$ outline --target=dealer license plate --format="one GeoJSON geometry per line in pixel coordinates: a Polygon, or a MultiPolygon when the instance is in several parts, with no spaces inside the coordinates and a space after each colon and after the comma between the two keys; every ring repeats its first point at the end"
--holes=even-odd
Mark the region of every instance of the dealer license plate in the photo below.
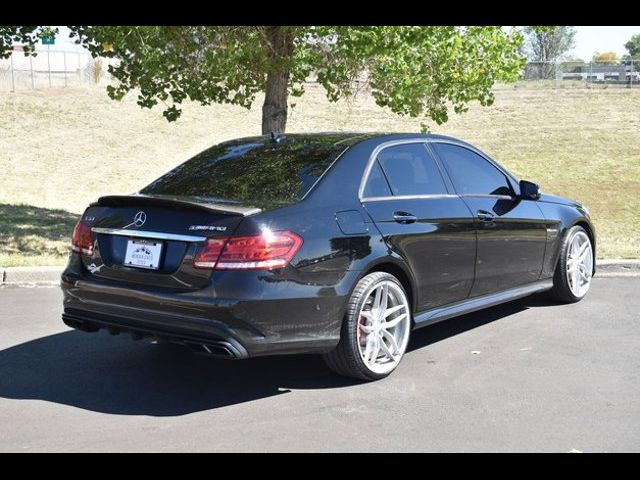
{"type": "Polygon", "coordinates": [[[161,241],[156,241],[133,239],[129,239],[127,245],[124,262],[125,266],[156,270],[159,268],[163,244],[161,241]]]}

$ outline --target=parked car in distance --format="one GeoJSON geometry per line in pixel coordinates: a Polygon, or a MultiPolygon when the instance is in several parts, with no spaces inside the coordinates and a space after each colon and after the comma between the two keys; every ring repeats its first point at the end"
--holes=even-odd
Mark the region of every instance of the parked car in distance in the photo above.
{"type": "Polygon", "coordinates": [[[72,251],[60,285],[64,293],[64,322],[71,327],[90,332],[106,329],[112,333],[128,332],[135,340],[150,335],[188,346],[197,352],[232,359],[274,354],[321,353],[332,370],[342,375],[368,380],[382,379],[396,369],[406,350],[412,329],[546,290],[561,302],[577,302],[587,294],[595,269],[595,231],[586,208],[576,202],[540,192],[536,184],[516,178],[487,155],[466,142],[446,136],[410,134],[322,133],[244,138],[215,145],[183,163],[133,195],[103,196],[85,210],[73,233],[72,251]]]}

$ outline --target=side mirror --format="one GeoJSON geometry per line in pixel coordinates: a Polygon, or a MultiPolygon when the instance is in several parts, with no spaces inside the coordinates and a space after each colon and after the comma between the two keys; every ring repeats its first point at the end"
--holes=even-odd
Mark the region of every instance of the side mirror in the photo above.
{"type": "Polygon", "coordinates": [[[520,193],[520,198],[526,200],[539,200],[540,196],[539,186],[535,183],[524,180],[519,181],[520,193]]]}

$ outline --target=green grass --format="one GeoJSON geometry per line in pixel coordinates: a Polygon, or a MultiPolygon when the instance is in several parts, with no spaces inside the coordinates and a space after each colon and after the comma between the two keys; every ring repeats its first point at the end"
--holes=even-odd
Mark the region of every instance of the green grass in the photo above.
{"type": "MultiPolygon", "coordinates": [[[[184,105],[184,115],[177,123],[167,123],[159,110],[141,110],[132,94],[121,102],[110,101],[103,89],[90,87],[0,93],[0,166],[0,266],[64,264],[74,220],[90,202],[107,193],[132,193],[198,151],[221,140],[260,133],[260,98],[250,112],[239,107],[184,105]]],[[[640,89],[612,88],[529,88],[529,84],[496,87],[496,103],[487,109],[474,104],[468,113],[452,116],[447,125],[432,128],[433,132],[454,135],[476,144],[522,178],[538,182],[544,191],[561,195],[586,203],[593,215],[599,238],[598,257],[640,259],[640,89]]],[[[376,106],[366,91],[346,103],[329,104],[317,85],[309,85],[306,93],[290,114],[289,131],[419,131],[419,120],[399,117],[376,106]]]]}

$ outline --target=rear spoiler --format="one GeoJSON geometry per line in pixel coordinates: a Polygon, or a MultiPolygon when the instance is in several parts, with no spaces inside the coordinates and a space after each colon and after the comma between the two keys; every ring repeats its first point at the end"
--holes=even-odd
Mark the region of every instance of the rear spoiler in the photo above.
{"type": "Polygon", "coordinates": [[[131,195],[113,195],[100,197],[97,202],[92,203],[90,206],[119,207],[124,206],[163,206],[178,209],[198,210],[223,214],[241,216],[247,216],[259,213],[263,210],[259,208],[223,203],[209,202],[204,199],[188,197],[177,197],[161,195],[150,195],[135,194],[131,195]]]}

